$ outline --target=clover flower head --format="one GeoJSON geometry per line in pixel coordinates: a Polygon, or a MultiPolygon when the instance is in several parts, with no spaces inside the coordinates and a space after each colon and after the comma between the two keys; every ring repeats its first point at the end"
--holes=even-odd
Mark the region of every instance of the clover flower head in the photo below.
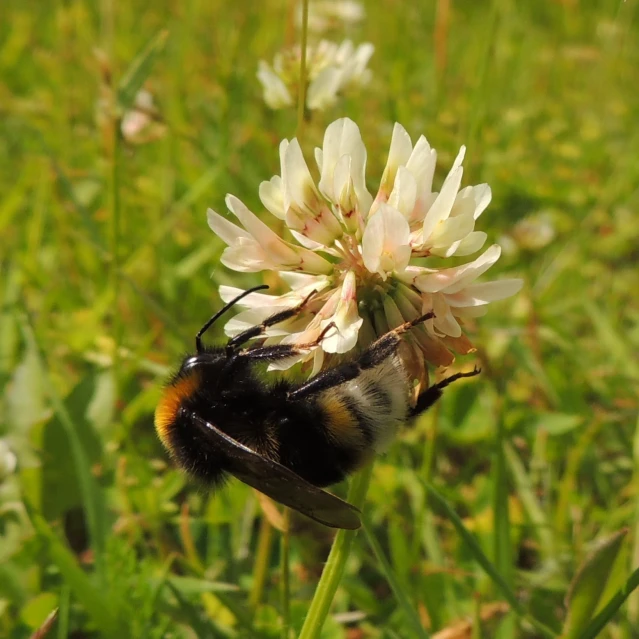
{"type": "Polygon", "coordinates": [[[17,458],[6,440],[0,437],[0,483],[16,471],[15,470],[17,465],[17,458]]]}
{"type": "Polygon", "coordinates": [[[120,128],[123,138],[130,144],[143,144],[161,138],[164,134],[165,130],[159,119],[159,113],[152,93],[145,89],[140,89],[136,95],[132,107],[124,112],[121,119],[120,128]]]}
{"type": "MultiPolygon", "coordinates": [[[[208,220],[211,229],[228,245],[220,260],[229,268],[242,272],[277,271],[290,290],[282,295],[254,293],[240,301],[244,310],[226,324],[225,330],[230,337],[274,313],[297,305],[313,291],[317,292],[297,317],[267,330],[267,343],[311,344],[331,322],[335,327],[318,346],[278,367],[287,368],[297,361],[308,362],[312,375],[338,356],[355,348],[364,349],[378,336],[408,320],[433,311],[434,317],[408,334],[403,355],[419,387],[427,382],[426,361],[442,367],[453,363],[453,351],[464,354],[474,350],[462,327],[465,320],[485,314],[488,303],[514,295],[522,287],[522,280],[510,279],[480,283],[475,281],[498,260],[501,250],[497,244],[489,247],[475,259],[464,264],[442,267],[446,259],[470,255],[482,249],[488,236],[474,227],[491,200],[491,190],[486,184],[461,188],[464,150],[463,146],[438,192],[432,189],[437,154],[422,135],[414,145],[403,126],[395,124],[387,163],[375,197],[367,189],[365,175],[367,155],[358,126],[346,117],[327,126],[322,148],[314,150],[320,180],[314,180],[297,139],[283,141],[280,146],[281,173],[260,185],[259,195],[264,207],[287,227],[290,237],[284,240],[235,197],[227,195],[226,203],[239,225],[209,209],[208,220]],[[429,258],[437,258],[438,266],[429,265],[429,258]]],[[[227,302],[239,292],[236,288],[221,286],[220,295],[227,302]]]]}
{"type": "MultiPolygon", "coordinates": [[[[307,67],[308,81],[306,105],[309,110],[323,110],[335,104],[340,94],[345,90],[365,84],[369,81],[371,75],[367,65],[374,50],[373,44],[365,43],[356,46],[348,39],[339,44],[322,39],[319,43],[307,47],[307,67]]],[[[292,106],[297,92],[301,51],[298,46],[276,54],[272,66],[263,60],[259,62],[257,76],[262,86],[264,99],[267,105],[274,110],[292,106]]]]}
{"type": "MultiPolygon", "coordinates": [[[[362,4],[354,0],[315,0],[309,4],[308,13],[308,29],[316,33],[321,33],[332,28],[347,26],[352,26],[362,21],[365,16],[365,11],[362,4]]],[[[302,9],[300,5],[296,14],[296,22],[299,27],[302,23],[302,9]]]]}

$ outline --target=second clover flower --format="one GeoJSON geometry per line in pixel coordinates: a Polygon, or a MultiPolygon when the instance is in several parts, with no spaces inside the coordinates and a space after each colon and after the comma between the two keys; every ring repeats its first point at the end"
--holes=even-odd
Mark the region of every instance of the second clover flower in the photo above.
{"type": "MultiPolygon", "coordinates": [[[[323,110],[335,104],[340,94],[348,88],[366,84],[370,78],[370,71],[366,68],[374,49],[373,44],[364,43],[355,47],[349,39],[338,44],[322,39],[318,44],[307,47],[307,64],[308,84],[306,94],[306,107],[310,110],[323,110]]],[[[267,105],[274,110],[292,106],[297,92],[299,77],[301,51],[299,46],[276,54],[272,67],[262,59],[259,63],[257,76],[262,86],[264,99],[267,105]]]]}
{"type": "MultiPolygon", "coordinates": [[[[241,301],[245,310],[225,325],[229,337],[279,311],[296,305],[313,291],[318,291],[298,317],[267,330],[267,343],[309,344],[332,322],[336,326],[319,345],[281,367],[286,368],[301,360],[311,362],[313,375],[331,359],[354,348],[364,348],[378,336],[406,321],[434,310],[435,317],[410,333],[403,355],[420,386],[428,382],[424,360],[445,367],[454,361],[453,351],[464,354],[474,349],[462,330],[463,320],[485,314],[488,303],[514,295],[523,285],[519,278],[479,283],[475,281],[499,259],[501,248],[494,244],[467,264],[443,268],[415,264],[416,258],[466,256],[481,250],[487,234],[475,230],[475,222],[490,202],[492,192],[486,183],[461,189],[465,148],[461,149],[439,192],[432,191],[437,154],[422,135],[414,146],[408,134],[400,124],[395,124],[387,164],[374,199],[365,183],[366,151],[357,125],[346,117],[327,126],[322,147],[314,152],[321,178],[315,183],[296,138],[280,144],[281,174],[260,185],[259,197],[268,211],[286,224],[292,238],[283,240],[234,196],[227,196],[227,206],[242,226],[235,225],[212,210],[207,211],[210,228],[228,245],[220,260],[229,268],[241,272],[277,271],[291,291],[279,296],[254,293],[241,301]]],[[[222,285],[219,292],[226,302],[237,294],[238,289],[222,285]]]]}

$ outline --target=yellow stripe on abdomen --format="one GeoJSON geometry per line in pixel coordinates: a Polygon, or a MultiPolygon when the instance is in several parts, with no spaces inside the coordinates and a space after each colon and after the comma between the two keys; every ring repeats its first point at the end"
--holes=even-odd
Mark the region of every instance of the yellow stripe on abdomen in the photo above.
{"type": "Polygon", "coordinates": [[[332,440],[337,444],[343,447],[361,449],[366,446],[366,441],[360,427],[359,421],[356,414],[349,407],[344,398],[336,390],[332,389],[323,393],[319,399],[319,403],[326,416],[326,428],[332,440]]]}

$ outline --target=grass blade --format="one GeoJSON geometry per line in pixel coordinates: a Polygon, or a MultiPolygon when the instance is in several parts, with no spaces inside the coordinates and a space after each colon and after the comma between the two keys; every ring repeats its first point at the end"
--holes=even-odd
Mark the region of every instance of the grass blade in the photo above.
{"type": "Polygon", "coordinates": [[[102,580],[104,576],[104,555],[106,520],[106,514],[103,496],[96,483],[91,473],[89,461],[80,436],[79,428],[72,418],[66,404],[57,393],[55,384],[50,374],[42,349],[37,344],[32,330],[25,319],[23,326],[26,340],[36,345],[41,368],[46,378],[49,391],[49,397],[55,414],[63,428],[68,440],[82,498],[83,507],[87,520],[94,556],[95,567],[98,579],[102,580]]]}
{"type": "Polygon", "coordinates": [[[566,606],[568,611],[562,635],[567,639],[577,639],[582,637],[583,630],[588,626],[593,614],[597,607],[628,529],[623,529],[606,539],[592,552],[579,569],[570,586],[566,599],[566,606]]]}
{"type": "Polygon", "coordinates": [[[108,598],[102,590],[95,586],[85,572],[79,565],[74,555],[60,539],[44,519],[33,511],[31,517],[34,527],[40,536],[45,542],[52,561],[58,568],[77,599],[104,636],[111,637],[118,637],[125,636],[119,623],[109,608],[108,598]]]}
{"type": "Polygon", "coordinates": [[[362,514],[362,526],[370,546],[379,564],[379,568],[383,573],[397,600],[404,612],[407,620],[414,634],[413,636],[423,639],[428,639],[429,633],[423,628],[418,615],[411,603],[408,595],[404,590],[392,569],[382,549],[374,535],[372,524],[365,514],[362,514]]]}
{"type": "Polygon", "coordinates": [[[475,559],[500,590],[503,596],[517,614],[532,624],[544,637],[556,637],[557,633],[540,621],[528,614],[524,609],[506,580],[484,553],[478,542],[472,534],[465,526],[460,518],[440,493],[431,484],[427,483],[426,488],[433,501],[446,515],[453,525],[475,559]]]}
{"type": "Polygon", "coordinates": [[[609,601],[600,612],[592,619],[587,627],[579,634],[579,639],[594,639],[599,636],[600,631],[609,623],[616,613],[633,591],[639,587],[639,567],[631,575],[624,585],[609,601]]]}
{"type": "Polygon", "coordinates": [[[127,70],[122,77],[118,89],[118,102],[121,109],[125,110],[131,107],[134,102],[137,93],[150,74],[154,63],[158,56],[161,52],[168,37],[168,30],[162,30],[154,36],[151,40],[135,58],[127,70]]]}

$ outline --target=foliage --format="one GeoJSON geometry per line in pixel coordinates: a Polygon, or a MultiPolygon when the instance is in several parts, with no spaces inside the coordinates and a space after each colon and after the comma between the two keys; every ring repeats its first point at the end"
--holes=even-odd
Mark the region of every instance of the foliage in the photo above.
{"type": "MultiPolygon", "coordinates": [[[[4,2],[0,46],[0,434],[18,458],[18,469],[0,482],[0,636],[29,637],[56,606],[60,610],[49,636],[210,637],[279,637],[284,608],[296,635],[303,624],[333,533],[294,515],[290,546],[290,592],[283,602],[277,532],[265,524],[254,493],[236,481],[214,496],[204,493],[169,466],[153,430],[152,417],[162,381],[219,301],[216,285],[252,286],[258,279],[227,271],[217,262],[223,246],[206,227],[206,207],[222,211],[225,193],[236,193],[257,210],[257,185],[277,172],[277,144],[295,134],[295,112],[268,110],[256,79],[257,61],[294,42],[292,7],[271,0],[248,10],[244,3],[204,2],[4,2]],[[157,135],[137,145],[120,138],[117,124],[142,85],[155,95],[157,135]]],[[[417,637],[416,622],[432,637],[444,638],[446,629],[467,628],[466,636],[531,637],[558,635],[568,619],[567,636],[632,638],[639,622],[636,572],[639,561],[639,480],[637,250],[639,94],[635,89],[639,49],[633,1],[518,3],[501,0],[419,3],[369,2],[366,19],[345,34],[353,40],[375,42],[371,84],[305,124],[305,149],[320,144],[325,124],[345,114],[357,121],[369,152],[369,175],[381,175],[394,121],[401,121],[413,137],[424,132],[448,168],[462,143],[468,146],[464,184],[490,183],[494,199],[481,227],[508,249],[494,270],[527,281],[524,291],[469,327],[484,373],[476,380],[448,390],[441,404],[401,437],[375,466],[366,504],[366,534],[358,532],[322,638],[417,637]],[[529,239],[541,220],[555,235],[543,249],[529,239]]],[[[469,368],[475,360],[469,355],[456,363],[469,368]]]]}

